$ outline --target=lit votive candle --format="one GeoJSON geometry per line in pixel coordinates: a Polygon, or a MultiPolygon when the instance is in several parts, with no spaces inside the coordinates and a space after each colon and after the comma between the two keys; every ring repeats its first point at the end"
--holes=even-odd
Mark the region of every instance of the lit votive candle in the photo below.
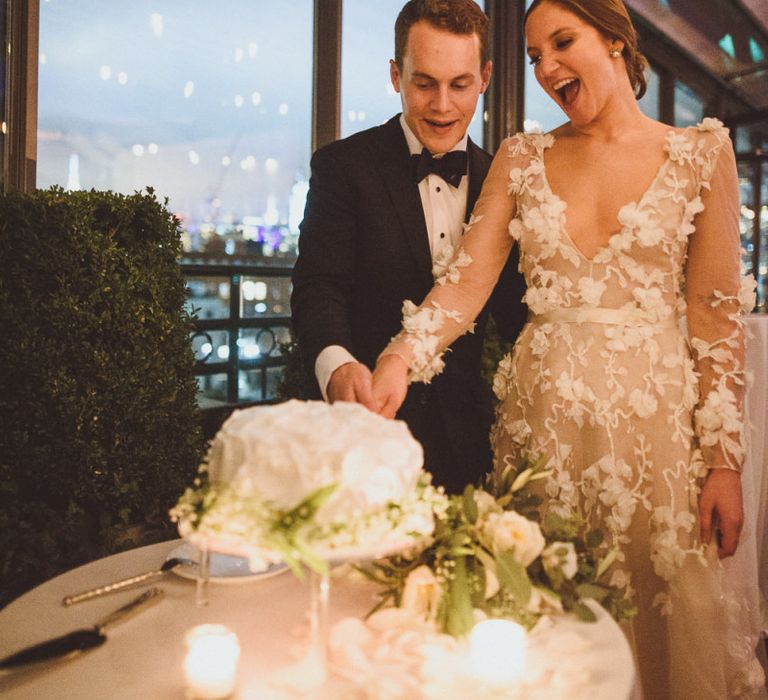
{"type": "Polygon", "coordinates": [[[187,652],[184,663],[184,670],[187,698],[197,700],[217,700],[229,697],[234,691],[236,685],[237,671],[240,649],[236,634],[223,625],[207,624],[195,627],[188,632],[185,638],[187,652]]]}
{"type": "Polygon", "coordinates": [[[527,639],[526,630],[519,624],[506,620],[485,620],[475,625],[470,634],[469,644],[470,648],[470,660],[473,674],[480,679],[494,685],[500,685],[512,683],[519,679],[524,669],[527,655],[527,639]]]}

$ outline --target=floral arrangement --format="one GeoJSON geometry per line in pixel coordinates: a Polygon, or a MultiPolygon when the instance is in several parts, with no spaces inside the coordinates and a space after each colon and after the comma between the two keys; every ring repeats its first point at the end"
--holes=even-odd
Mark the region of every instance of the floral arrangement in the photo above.
{"type": "Polygon", "coordinates": [[[540,462],[525,461],[516,471],[510,464],[495,482],[502,497],[495,498],[487,491],[468,486],[463,495],[446,497],[435,511],[436,524],[432,539],[427,547],[359,568],[367,577],[383,586],[380,603],[374,610],[393,605],[408,608],[435,623],[440,630],[453,636],[464,636],[482,617],[511,618],[530,629],[543,614],[571,611],[584,621],[595,621],[595,615],[584,600],[597,599],[618,621],[631,617],[635,610],[628,590],[609,585],[606,575],[619,552],[604,545],[602,532],[590,528],[578,514],[566,517],[550,512],[540,521],[541,499],[529,490],[532,483],[549,475],[540,462]]]}
{"type": "Polygon", "coordinates": [[[186,490],[170,514],[183,537],[199,545],[248,557],[253,571],[263,570],[271,561],[284,561],[299,575],[303,564],[324,573],[328,560],[385,555],[426,538],[433,532],[435,507],[443,498],[422,469],[422,449],[402,421],[389,421],[356,404],[292,401],[277,405],[255,407],[234,412],[215,437],[194,486],[186,490]]]}

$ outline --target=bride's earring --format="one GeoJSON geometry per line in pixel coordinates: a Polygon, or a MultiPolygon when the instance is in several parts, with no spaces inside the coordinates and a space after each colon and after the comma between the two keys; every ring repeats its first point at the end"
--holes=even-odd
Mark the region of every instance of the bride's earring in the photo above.
{"type": "Polygon", "coordinates": [[[618,58],[620,57],[622,53],[619,49],[615,48],[613,48],[609,50],[609,54],[611,58],[618,58]]]}

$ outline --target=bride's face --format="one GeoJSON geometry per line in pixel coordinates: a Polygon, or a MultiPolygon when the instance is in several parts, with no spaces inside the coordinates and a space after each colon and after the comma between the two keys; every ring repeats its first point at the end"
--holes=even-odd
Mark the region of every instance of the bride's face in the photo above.
{"type": "Polygon", "coordinates": [[[621,74],[627,80],[622,59],[611,58],[608,51],[612,48],[623,49],[623,43],[612,41],[578,16],[554,2],[542,2],[530,15],[525,26],[528,58],[534,66],[537,80],[547,93],[561,108],[575,126],[588,124],[602,113],[606,105],[616,93],[621,74]]]}

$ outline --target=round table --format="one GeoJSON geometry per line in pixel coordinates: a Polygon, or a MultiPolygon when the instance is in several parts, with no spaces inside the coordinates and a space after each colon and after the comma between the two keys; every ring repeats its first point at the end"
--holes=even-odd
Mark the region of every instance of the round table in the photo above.
{"type": "MultiPolygon", "coordinates": [[[[107,643],[78,657],[18,670],[0,677],[0,695],[6,700],[50,698],[179,700],[184,697],[184,634],[193,626],[205,623],[222,623],[238,634],[241,650],[236,698],[243,700],[264,698],[258,689],[269,675],[293,662],[306,643],[307,614],[309,605],[308,585],[287,572],[269,578],[237,583],[211,582],[208,607],[195,606],[195,582],[167,572],[156,584],[164,590],[165,599],[110,629],[107,643]]],[[[84,565],[46,582],[17,599],[0,612],[0,658],[27,645],[91,624],[136,596],[146,586],[107,595],[66,608],[61,603],[63,596],[159,567],[180,541],[170,541],[131,550],[84,565]]],[[[629,647],[618,625],[600,608],[596,624],[581,623],[569,616],[553,623],[561,637],[578,640],[578,663],[591,670],[588,693],[589,700],[617,700],[630,697],[635,677],[629,647]]],[[[375,604],[377,587],[365,582],[343,578],[333,580],[331,595],[331,623],[346,617],[363,617],[375,604]]],[[[345,694],[333,689],[333,677],[326,688],[300,697],[343,700],[345,694]]],[[[363,698],[359,693],[345,697],[363,698]]]]}

